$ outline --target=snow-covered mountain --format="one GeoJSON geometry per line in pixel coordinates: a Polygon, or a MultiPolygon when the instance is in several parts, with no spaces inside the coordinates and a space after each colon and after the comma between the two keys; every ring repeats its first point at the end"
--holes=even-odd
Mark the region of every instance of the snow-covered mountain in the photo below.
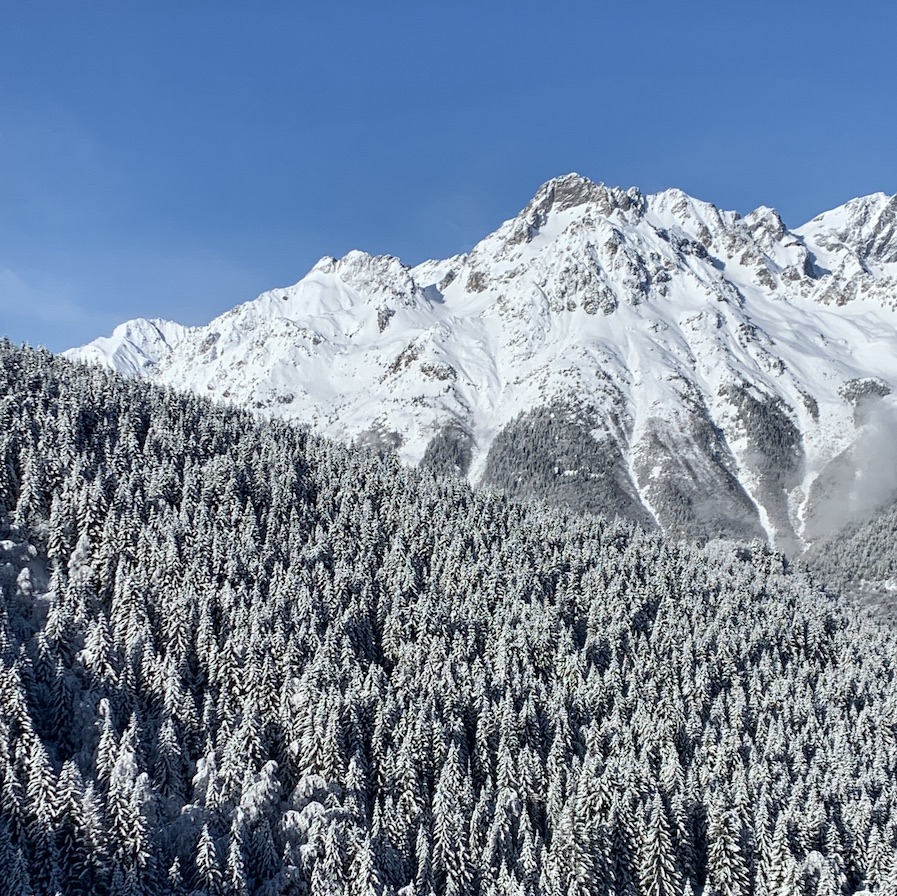
{"type": "Polygon", "coordinates": [[[85,346],[65,353],[77,359],[111,369],[128,376],[149,372],[163,359],[188,331],[186,327],[176,323],[159,319],[139,319],[124,322],[115,329],[110,337],[101,337],[85,346]]]}
{"type": "Polygon", "coordinates": [[[544,184],[529,205],[464,255],[409,267],[396,258],[352,252],[342,259],[323,258],[298,284],[266,293],[199,328],[157,321],[134,321],[66,355],[310,424],[333,437],[395,446],[405,461],[458,466],[474,480],[599,511],[617,512],[688,536],[768,537],[790,551],[892,499],[897,491],[894,439],[897,428],[897,198],[877,194],[853,200],[793,231],[768,207],[742,217],[674,190],[651,195],[609,188],[572,173],[544,184]]]}

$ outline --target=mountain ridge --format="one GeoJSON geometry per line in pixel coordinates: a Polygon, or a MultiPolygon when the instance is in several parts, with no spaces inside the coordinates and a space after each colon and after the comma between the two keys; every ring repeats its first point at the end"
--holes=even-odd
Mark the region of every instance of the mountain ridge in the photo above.
{"type": "Polygon", "coordinates": [[[353,251],[341,259],[323,257],[299,283],[265,293],[198,328],[131,323],[113,342],[71,350],[67,355],[311,425],[333,437],[394,447],[409,464],[431,456],[455,458],[448,468],[521,496],[540,495],[622,515],[687,537],[765,537],[791,553],[897,493],[897,480],[866,454],[897,421],[893,393],[897,383],[897,197],[862,196],[791,231],[773,209],[762,207],[742,217],[674,189],[650,195],[598,184],[572,173],[545,183],[526,206],[465,254],[408,267],[396,258],[353,251]],[[535,442],[545,456],[531,459],[535,442]]]}

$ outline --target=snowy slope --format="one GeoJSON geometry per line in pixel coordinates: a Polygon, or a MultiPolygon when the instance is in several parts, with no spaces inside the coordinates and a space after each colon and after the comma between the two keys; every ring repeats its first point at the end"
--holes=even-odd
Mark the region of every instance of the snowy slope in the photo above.
{"type": "Polygon", "coordinates": [[[136,320],[67,355],[310,424],[335,437],[396,446],[403,459],[414,464],[449,435],[470,462],[470,478],[518,491],[583,496],[584,507],[623,513],[684,535],[768,536],[785,549],[796,549],[849,518],[860,517],[897,491],[890,434],[897,431],[897,246],[897,198],[881,194],[857,199],[790,232],[773,209],[760,208],[743,218],[673,190],[651,195],[605,187],[573,174],[545,183],[527,207],[463,256],[406,267],[398,259],[353,252],[342,259],[323,258],[298,284],[264,294],[199,328],[136,320]]]}
{"type": "Polygon", "coordinates": [[[68,353],[80,360],[114,370],[128,376],[145,373],[164,359],[187,332],[188,328],[174,322],[158,319],[136,319],[124,323],[115,328],[110,337],[100,337],[88,345],[68,353]]]}

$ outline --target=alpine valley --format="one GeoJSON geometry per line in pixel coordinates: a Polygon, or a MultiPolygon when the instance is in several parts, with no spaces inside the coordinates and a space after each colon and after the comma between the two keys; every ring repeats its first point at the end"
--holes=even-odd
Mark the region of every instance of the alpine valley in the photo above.
{"type": "Polygon", "coordinates": [[[681,538],[767,538],[779,549],[792,554],[847,524],[858,524],[895,498],[897,477],[891,445],[897,425],[897,198],[878,194],[855,199],[791,231],[773,209],[762,207],[743,217],[672,189],[652,195],[606,187],[572,173],[546,183],[523,210],[463,255],[409,267],[394,257],[351,252],[342,259],[324,258],[296,285],[268,292],[198,328],[142,318],[123,324],[108,337],[68,352],[67,356],[311,426],[330,437],[396,450],[404,461],[467,475],[473,483],[503,488],[511,497],[538,496],[579,509],[622,516],[681,538]]]}

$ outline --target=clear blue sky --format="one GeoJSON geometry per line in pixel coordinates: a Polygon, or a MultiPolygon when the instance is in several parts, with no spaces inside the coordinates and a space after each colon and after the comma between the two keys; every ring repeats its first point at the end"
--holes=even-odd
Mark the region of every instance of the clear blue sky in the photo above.
{"type": "Polygon", "coordinates": [[[398,255],[410,263],[463,251],[521,208],[545,179],[573,170],[611,184],[653,191],[673,186],[742,213],[760,204],[776,206],[791,227],[858,194],[897,191],[897,79],[892,58],[897,12],[891,3],[721,2],[403,2],[152,2],[0,2],[0,334],[56,350],[83,343],[133,316],[159,316],[199,324],[268,288],[295,282],[323,254],[340,255],[353,248],[398,255]]]}

